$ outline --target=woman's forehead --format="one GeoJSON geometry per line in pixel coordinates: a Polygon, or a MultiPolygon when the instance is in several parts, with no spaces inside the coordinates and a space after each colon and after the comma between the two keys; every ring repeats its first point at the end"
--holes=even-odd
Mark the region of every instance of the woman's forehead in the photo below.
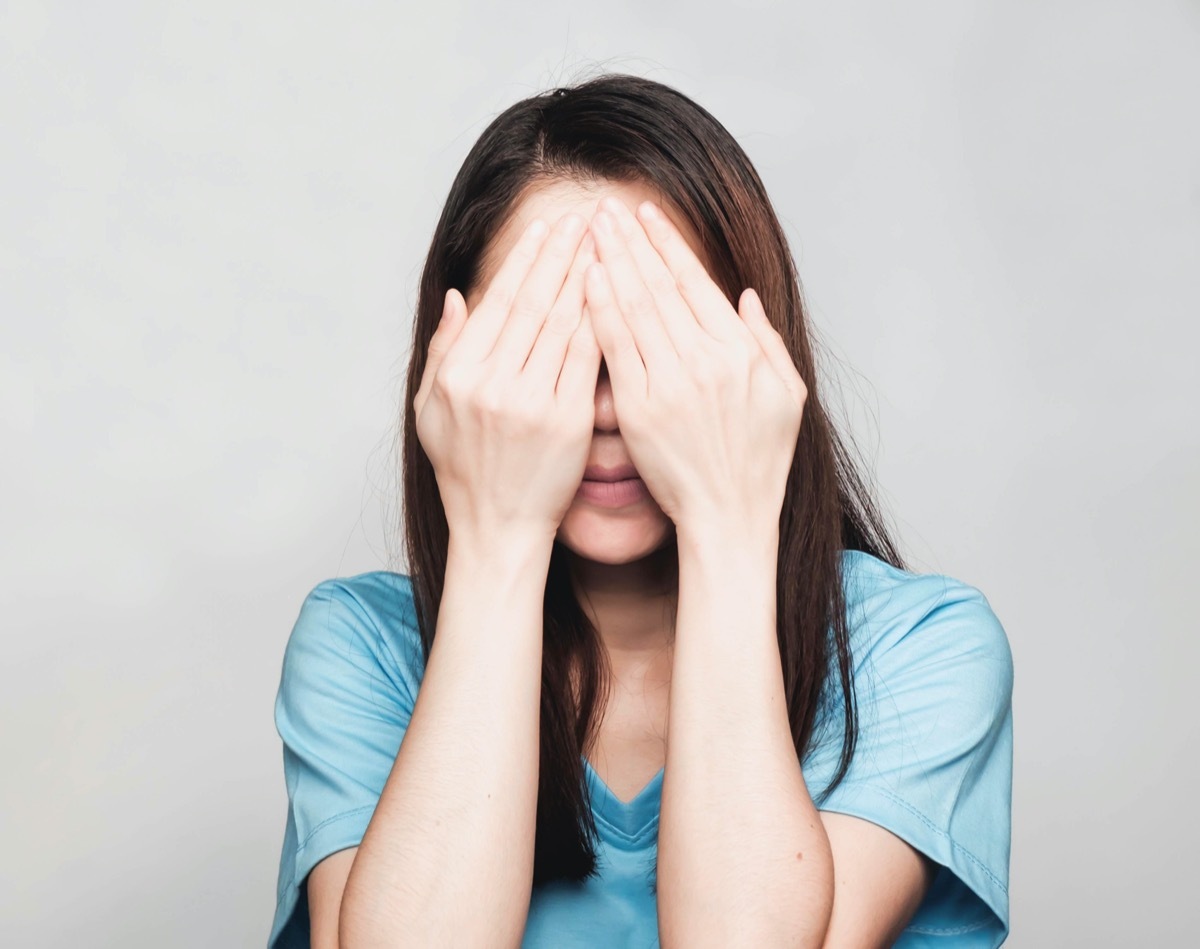
{"type": "Polygon", "coordinates": [[[578,213],[590,222],[598,208],[600,200],[609,195],[617,197],[633,212],[642,201],[649,200],[661,206],[700,259],[705,261],[705,255],[695,232],[680,212],[665,198],[660,190],[642,181],[625,182],[602,179],[580,182],[556,179],[533,187],[521,198],[484,253],[477,290],[481,291],[529,223],[540,217],[552,226],[567,213],[578,213]]]}

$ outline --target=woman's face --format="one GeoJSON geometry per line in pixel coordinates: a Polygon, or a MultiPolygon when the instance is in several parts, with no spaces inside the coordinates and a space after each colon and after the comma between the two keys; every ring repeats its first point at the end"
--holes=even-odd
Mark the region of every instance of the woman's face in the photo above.
{"type": "MultiPolygon", "coordinates": [[[[674,525],[650,496],[619,507],[605,506],[577,495],[560,525],[556,539],[578,556],[596,562],[614,565],[640,560],[664,546],[674,536],[674,525]]],[[[632,212],[645,199],[660,204],[701,260],[705,260],[695,233],[674,208],[668,205],[657,191],[641,183],[626,183],[598,180],[585,187],[573,182],[556,181],[530,192],[516,208],[487,250],[481,280],[464,298],[471,313],[486,291],[489,279],[530,220],[540,217],[551,225],[568,212],[579,213],[590,222],[601,199],[612,194],[624,202],[632,212]]],[[[601,362],[595,393],[595,419],[592,446],[586,464],[611,468],[633,463],[622,440],[606,363],[601,362]]]]}

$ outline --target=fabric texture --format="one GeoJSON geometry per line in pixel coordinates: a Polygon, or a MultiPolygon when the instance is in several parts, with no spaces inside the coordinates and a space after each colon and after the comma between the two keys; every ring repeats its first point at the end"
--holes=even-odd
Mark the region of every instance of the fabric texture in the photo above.
{"type": "MultiPolygon", "coordinates": [[[[982,949],[1001,945],[1009,931],[1008,879],[1011,831],[1013,661],[1006,632],[980,590],[947,576],[909,573],[861,551],[844,551],[843,564],[859,721],[859,741],[847,776],[825,797],[842,753],[844,699],[836,670],[825,685],[818,730],[800,765],[817,808],[866,818],[896,834],[939,864],[937,876],[894,949],[982,949]]],[[[288,806],[269,949],[309,947],[306,877],[322,858],[361,842],[408,724],[425,669],[408,576],[377,571],[318,583],[303,602],[285,651],[274,716],[281,739],[288,806]]],[[[585,775],[600,836],[597,846],[600,873],[582,884],[549,884],[533,892],[522,946],[526,949],[657,948],[657,916],[653,885],[663,770],[628,803],[615,797],[585,760],[585,775]]]]}

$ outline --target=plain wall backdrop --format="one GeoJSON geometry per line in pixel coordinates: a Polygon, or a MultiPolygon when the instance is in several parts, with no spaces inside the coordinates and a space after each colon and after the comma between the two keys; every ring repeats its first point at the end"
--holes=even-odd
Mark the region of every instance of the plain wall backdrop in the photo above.
{"type": "Polygon", "coordinates": [[[826,397],[838,403],[913,565],[978,585],[1006,627],[1015,658],[1015,773],[1009,946],[1183,946],[1195,927],[1196,605],[1200,423],[1200,5],[1182,0],[1031,2],[556,3],[14,2],[0,6],[0,422],[3,426],[0,685],[0,943],[11,946],[250,947],[266,944],[287,803],[272,710],[284,645],[305,594],[322,578],[402,565],[394,439],[422,258],[453,175],[486,123],[517,99],[606,70],[633,72],[679,87],[722,121],[755,161],[791,240],[826,359],[826,397]]]}

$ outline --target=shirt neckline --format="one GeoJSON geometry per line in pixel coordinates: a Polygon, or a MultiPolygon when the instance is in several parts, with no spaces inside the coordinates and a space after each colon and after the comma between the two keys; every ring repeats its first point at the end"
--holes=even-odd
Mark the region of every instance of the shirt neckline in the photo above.
{"type": "Polygon", "coordinates": [[[666,767],[661,768],[639,792],[628,802],[621,801],[601,779],[585,756],[581,755],[589,788],[592,810],[599,817],[631,842],[642,836],[658,820],[661,802],[661,790],[666,767]]]}

